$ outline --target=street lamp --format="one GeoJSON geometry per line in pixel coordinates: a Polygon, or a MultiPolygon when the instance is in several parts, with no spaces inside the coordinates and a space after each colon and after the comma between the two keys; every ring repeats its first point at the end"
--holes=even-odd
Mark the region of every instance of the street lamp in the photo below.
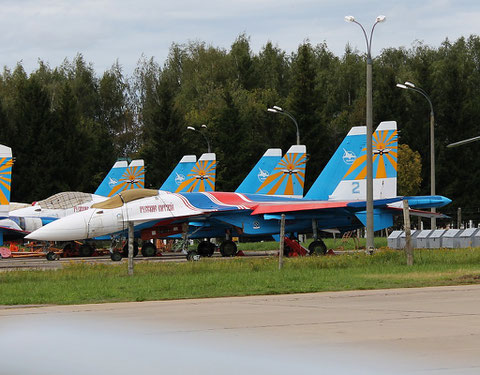
{"type": "MultiPolygon", "coordinates": [[[[209,140],[208,139],[204,133],[204,132],[197,130],[195,127],[191,126],[187,126],[187,129],[190,130],[198,132],[203,136],[207,144],[208,152],[209,153],[211,153],[211,149],[209,140]]],[[[207,129],[207,127],[204,123],[203,125],[202,123],[201,128],[207,129]]]]}
{"type": "Polygon", "coordinates": [[[480,140],[480,136],[476,136],[478,137],[475,137],[460,141],[453,143],[447,145],[447,148],[450,148],[459,146],[473,142],[480,140]]]}
{"type": "Polygon", "coordinates": [[[296,127],[296,133],[297,145],[300,145],[300,140],[299,129],[298,124],[296,120],[293,116],[292,114],[278,106],[273,106],[273,108],[268,108],[267,111],[274,113],[281,114],[286,116],[290,118],[294,123],[296,127]]]}
{"type": "MultiPolygon", "coordinates": [[[[403,84],[397,84],[396,87],[407,90],[411,90],[421,94],[426,98],[430,106],[430,153],[431,185],[431,196],[435,195],[435,160],[434,137],[434,113],[432,101],[425,91],[421,88],[415,86],[412,82],[407,81],[403,84]]],[[[436,229],[436,217],[431,217],[431,229],[436,229]]],[[[431,208],[431,212],[434,213],[436,212],[436,208],[431,208]]]]}
{"type": "Polygon", "coordinates": [[[366,243],[367,251],[371,252],[374,248],[374,236],[373,213],[373,149],[372,144],[373,126],[372,122],[373,116],[373,109],[372,105],[373,101],[372,94],[372,67],[371,46],[373,33],[377,24],[386,20],[385,15],[379,15],[376,19],[371,29],[369,38],[364,28],[353,16],[345,16],[345,22],[352,22],[360,26],[363,32],[365,38],[367,50],[366,63],[367,63],[366,78],[366,116],[367,138],[367,158],[366,195],[367,227],[367,239],[366,243]]]}

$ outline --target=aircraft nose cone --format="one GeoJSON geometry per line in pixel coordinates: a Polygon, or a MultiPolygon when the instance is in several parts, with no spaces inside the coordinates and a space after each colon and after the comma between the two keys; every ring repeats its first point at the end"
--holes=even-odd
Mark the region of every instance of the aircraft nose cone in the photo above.
{"type": "Polygon", "coordinates": [[[87,233],[87,216],[85,215],[86,211],[62,218],[52,222],[34,231],[25,237],[27,239],[47,241],[63,241],[80,240],[88,238],[87,233]]]}

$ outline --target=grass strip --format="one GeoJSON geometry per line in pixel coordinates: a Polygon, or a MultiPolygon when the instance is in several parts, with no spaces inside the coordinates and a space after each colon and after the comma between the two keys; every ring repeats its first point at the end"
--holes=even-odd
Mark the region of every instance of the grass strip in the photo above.
{"type": "MultiPolygon", "coordinates": [[[[246,251],[258,251],[279,250],[279,242],[271,241],[264,241],[262,242],[250,242],[252,243],[245,242],[237,244],[239,250],[246,251]]],[[[356,245],[353,238],[322,238],[328,249],[339,250],[354,250],[356,245]]],[[[383,237],[374,237],[375,244],[375,248],[379,249],[387,247],[387,238],[383,237]]],[[[364,249],[366,245],[366,238],[358,238],[358,242],[357,245],[364,249]]],[[[310,239],[304,243],[300,244],[306,248],[314,239],[310,239]]],[[[192,245],[191,250],[196,249],[196,245],[192,245]]]]}
{"type": "Polygon", "coordinates": [[[405,266],[405,256],[402,251],[380,251],[372,255],[358,253],[335,256],[292,258],[285,260],[284,269],[279,271],[277,258],[238,258],[234,259],[204,258],[197,262],[179,263],[139,263],[135,265],[135,276],[127,276],[126,264],[104,265],[72,264],[60,270],[46,270],[14,271],[0,273],[0,304],[6,305],[51,304],[74,304],[131,301],[160,300],[233,296],[369,289],[416,287],[447,285],[475,284],[480,282],[480,249],[457,249],[453,250],[415,250],[415,265],[411,267],[405,266]]]}

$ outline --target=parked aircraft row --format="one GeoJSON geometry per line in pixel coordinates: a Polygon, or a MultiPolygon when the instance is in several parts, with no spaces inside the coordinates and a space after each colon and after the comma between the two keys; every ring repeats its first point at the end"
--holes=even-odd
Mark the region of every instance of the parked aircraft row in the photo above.
{"type": "MultiPolygon", "coordinates": [[[[8,204],[10,197],[10,191],[12,167],[12,150],[6,146],[0,146],[0,155],[2,162],[0,178],[3,178],[4,202],[0,207],[4,211],[1,215],[0,224],[0,239],[3,243],[3,235],[10,239],[25,235],[53,221],[76,212],[87,210],[93,204],[101,202],[112,196],[127,190],[139,189],[144,187],[145,174],[143,160],[134,160],[128,166],[127,161],[117,161],[97,189],[94,194],[78,192],[64,192],[58,193],[46,199],[29,204],[8,204]]],[[[215,187],[216,159],[213,153],[202,154],[198,161],[195,155],[185,155],[159,189],[174,192],[194,192],[213,191],[215,187]]],[[[263,173],[270,171],[273,159],[275,165],[281,158],[281,149],[272,149],[267,151],[259,164],[265,169],[263,173]]],[[[253,191],[260,182],[251,181],[250,175],[242,186],[243,191],[253,191]]],[[[88,256],[93,252],[93,248],[86,246],[80,249],[81,255],[88,256]]],[[[287,153],[287,157],[297,150],[299,146],[295,146],[287,153]]],[[[298,188],[296,184],[296,190],[299,195],[303,193],[298,188]]],[[[299,147],[304,150],[304,145],[299,147]]]]}
{"type": "MultiPolygon", "coordinates": [[[[136,238],[141,236],[151,251],[156,250],[147,240],[155,238],[174,238],[183,235],[192,238],[225,238],[220,247],[222,255],[234,255],[237,247],[230,237],[253,237],[278,236],[280,215],[286,214],[286,232],[291,233],[309,233],[319,230],[332,230],[343,232],[362,227],[366,225],[366,127],[353,127],[308,192],[303,198],[306,157],[306,146],[293,146],[282,159],[278,149],[269,149],[236,191],[231,193],[214,191],[214,176],[199,168],[187,175],[174,171],[174,184],[162,186],[161,190],[147,189],[126,190],[99,203],[94,203],[87,209],[51,222],[32,232],[25,238],[50,241],[82,240],[107,235],[112,236],[125,235],[129,221],[134,224],[136,238]],[[187,190],[196,186],[204,190],[187,190]],[[187,189],[180,193],[180,186],[187,189]]],[[[374,229],[379,230],[393,225],[393,216],[398,215],[401,200],[407,199],[414,214],[430,217],[432,213],[415,210],[433,207],[442,207],[451,201],[443,196],[397,197],[397,135],[396,122],[381,122],[373,136],[374,158],[374,229]]],[[[310,252],[325,252],[325,244],[319,239],[310,246],[310,252]]],[[[200,244],[198,250],[204,256],[212,252],[212,246],[206,241],[200,244]]]]}

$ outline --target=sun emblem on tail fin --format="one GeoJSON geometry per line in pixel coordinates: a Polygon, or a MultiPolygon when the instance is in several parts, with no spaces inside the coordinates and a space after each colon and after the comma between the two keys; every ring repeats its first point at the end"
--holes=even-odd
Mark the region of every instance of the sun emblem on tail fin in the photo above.
{"type": "Polygon", "coordinates": [[[182,183],[178,187],[175,192],[196,192],[215,191],[215,185],[216,160],[198,160],[195,165],[182,183]]]}
{"type": "Polygon", "coordinates": [[[133,189],[144,188],[144,178],[145,174],[144,165],[140,166],[128,167],[127,169],[119,180],[117,185],[111,190],[108,196],[112,196],[125,190],[129,190],[133,189]]]}
{"type": "Polygon", "coordinates": [[[294,183],[298,182],[303,192],[303,189],[305,176],[306,154],[302,153],[287,153],[270,175],[268,176],[257,190],[256,193],[271,195],[294,195],[294,183]]]}
{"type": "MultiPolygon", "coordinates": [[[[374,178],[386,178],[396,176],[397,166],[397,151],[398,147],[397,142],[397,130],[384,130],[380,131],[376,131],[373,135],[372,143],[373,151],[373,174],[374,178]]],[[[366,148],[362,148],[362,153],[352,164],[344,176],[342,180],[360,180],[366,178],[366,148]]]]}
{"type": "Polygon", "coordinates": [[[11,188],[11,177],[13,161],[12,157],[5,157],[0,159],[0,205],[9,205],[9,200],[11,188]]]}

